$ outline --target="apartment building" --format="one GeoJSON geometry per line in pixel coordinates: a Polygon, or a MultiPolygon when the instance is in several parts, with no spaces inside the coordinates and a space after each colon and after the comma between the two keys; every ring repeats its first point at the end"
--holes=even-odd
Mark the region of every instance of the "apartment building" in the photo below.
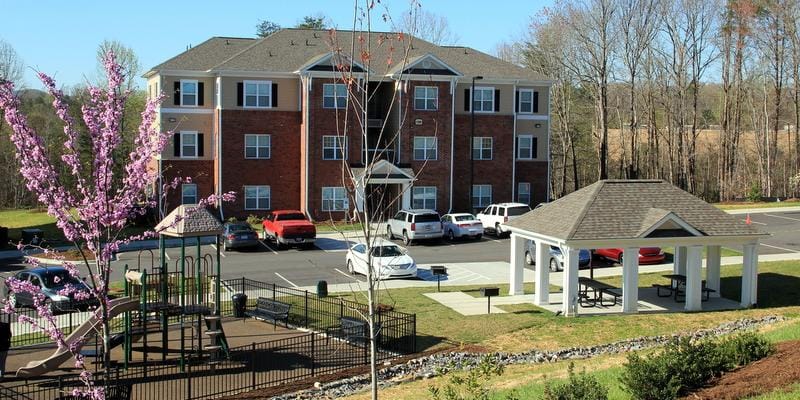
{"type": "Polygon", "coordinates": [[[272,209],[300,209],[315,219],[344,219],[364,208],[387,215],[399,208],[434,208],[441,213],[478,210],[493,202],[518,201],[534,205],[548,200],[549,148],[549,81],[538,74],[467,47],[439,46],[403,34],[380,32],[358,33],[336,31],[285,29],[261,39],[214,37],[156,66],[145,74],[151,96],[162,92],[167,95],[158,112],[161,129],[175,131],[172,142],[155,165],[167,183],[177,176],[190,176],[193,180],[168,194],[162,208],[168,211],[179,204],[191,204],[210,194],[236,191],[236,201],[223,204],[219,213],[225,218],[261,215],[272,209]],[[347,95],[348,91],[370,95],[366,106],[347,95]],[[342,69],[354,71],[348,87],[343,78],[342,69]],[[355,47],[356,58],[348,56],[355,47]]]}

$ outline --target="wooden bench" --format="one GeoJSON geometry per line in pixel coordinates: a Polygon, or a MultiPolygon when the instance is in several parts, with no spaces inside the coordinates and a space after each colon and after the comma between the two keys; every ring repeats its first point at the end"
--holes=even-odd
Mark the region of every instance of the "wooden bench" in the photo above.
{"type": "Polygon", "coordinates": [[[287,328],[288,328],[288,318],[291,304],[289,304],[263,297],[259,297],[257,300],[256,306],[253,310],[245,311],[245,315],[253,318],[273,321],[274,330],[275,329],[278,321],[284,321],[287,328]]]}
{"type": "MultiPolygon", "coordinates": [[[[346,317],[340,317],[340,326],[328,328],[326,329],[327,341],[333,336],[339,337],[350,343],[368,345],[370,336],[369,327],[367,321],[358,318],[346,317]]],[[[379,336],[381,326],[376,322],[374,327],[377,335],[379,336]]]]}

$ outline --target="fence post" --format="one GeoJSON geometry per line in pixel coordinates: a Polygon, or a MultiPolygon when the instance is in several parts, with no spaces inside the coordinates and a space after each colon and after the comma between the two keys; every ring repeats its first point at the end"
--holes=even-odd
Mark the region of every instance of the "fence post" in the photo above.
{"type": "Polygon", "coordinates": [[[277,300],[276,299],[276,284],[274,283],[271,285],[273,286],[272,289],[273,301],[277,300]]]}
{"type": "Polygon", "coordinates": [[[251,357],[251,390],[254,390],[256,387],[256,370],[255,365],[256,357],[255,353],[256,345],[254,341],[251,345],[251,353],[250,351],[251,357]]]}
{"type": "Polygon", "coordinates": [[[191,372],[192,368],[192,364],[190,359],[187,363],[187,399],[191,399],[192,397],[192,374],[191,372]]]}
{"type": "Polygon", "coordinates": [[[305,328],[309,328],[308,313],[308,290],[305,290],[304,309],[304,320],[305,320],[304,324],[305,328]]]}
{"type": "Polygon", "coordinates": [[[315,376],[315,353],[316,352],[315,341],[316,335],[313,331],[311,334],[311,377],[315,376]]]}
{"type": "Polygon", "coordinates": [[[60,396],[63,392],[63,377],[64,376],[60,375],[58,377],[58,390],[60,396]]]}

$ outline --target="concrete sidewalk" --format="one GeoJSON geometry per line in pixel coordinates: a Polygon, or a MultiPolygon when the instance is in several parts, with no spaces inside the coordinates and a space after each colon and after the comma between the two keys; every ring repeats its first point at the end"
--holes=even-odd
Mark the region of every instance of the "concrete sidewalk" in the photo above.
{"type": "MultiPolygon", "coordinates": [[[[148,249],[158,249],[158,239],[152,239],[148,240],[135,241],[128,244],[121,245],[119,253],[130,252],[148,249]]],[[[16,259],[21,258],[25,255],[22,251],[14,249],[16,250],[10,250],[0,251],[0,259],[16,259]]],[[[181,246],[181,239],[167,239],[165,242],[167,248],[176,248],[181,246]]],[[[216,242],[215,237],[210,236],[208,237],[201,237],[200,240],[201,244],[212,244],[216,242]]],[[[196,238],[186,238],[186,246],[193,246],[197,244],[196,238]]],[[[59,246],[52,249],[59,251],[69,250],[75,248],[72,246],[59,246]]],[[[41,251],[29,251],[27,255],[35,255],[41,251]]]]}

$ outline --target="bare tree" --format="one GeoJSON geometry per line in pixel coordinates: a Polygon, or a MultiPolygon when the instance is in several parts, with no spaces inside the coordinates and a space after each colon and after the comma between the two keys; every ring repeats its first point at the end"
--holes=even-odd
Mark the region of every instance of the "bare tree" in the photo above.
{"type": "Polygon", "coordinates": [[[103,76],[104,72],[102,63],[102,59],[110,50],[116,55],[116,59],[122,67],[125,78],[123,88],[129,90],[137,88],[136,80],[140,74],[142,68],[137,55],[133,49],[116,40],[104,40],[98,47],[97,51],[98,69],[99,76],[103,76]]]}
{"type": "Polygon", "coordinates": [[[408,33],[419,38],[438,45],[452,45],[457,43],[460,38],[450,27],[446,17],[428,11],[421,8],[420,4],[414,4],[409,11],[404,13],[400,19],[398,28],[400,31],[408,33]]]}
{"type": "Polygon", "coordinates": [[[11,81],[18,87],[22,82],[24,74],[24,63],[15,50],[9,43],[1,39],[0,40],[0,81],[11,81]]]}
{"type": "Polygon", "coordinates": [[[504,61],[518,65],[525,65],[523,44],[515,42],[501,41],[495,45],[493,52],[494,56],[504,61]]]}

